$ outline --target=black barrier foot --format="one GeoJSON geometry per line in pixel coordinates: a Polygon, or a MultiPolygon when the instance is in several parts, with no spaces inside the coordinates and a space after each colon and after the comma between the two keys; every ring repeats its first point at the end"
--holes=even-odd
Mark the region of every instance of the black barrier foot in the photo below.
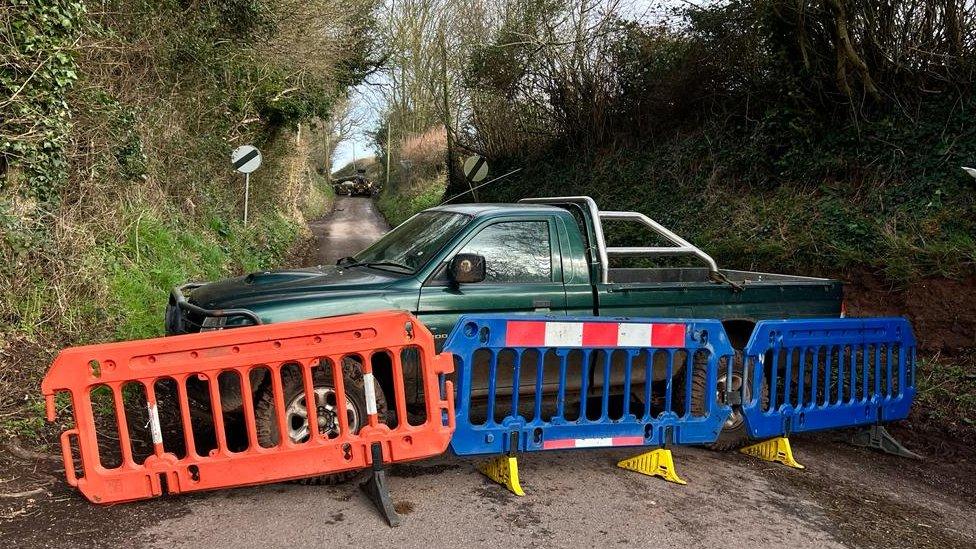
{"type": "Polygon", "coordinates": [[[859,430],[853,433],[847,442],[855,446],[864,447],[905,458],[920,460],[924,458],[921,456],[907,449],[900,443],[881,425],[873,425],[873,426],[859,430]]]}
{"type": "Polygon", "coordinates": [[[371,447],[372,463],[372,470],[368,479],[364,482],[360,486],[383,516],[390,527],[398,527],[400,523],[400,518],[395,509],[389,494],[381,447],[380,443],[373,443],[371,447]]]}

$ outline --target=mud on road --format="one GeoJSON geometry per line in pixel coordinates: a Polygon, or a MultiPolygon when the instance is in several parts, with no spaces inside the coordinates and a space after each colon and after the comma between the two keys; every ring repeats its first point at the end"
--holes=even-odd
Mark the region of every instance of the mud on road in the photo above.
{"type": "MultiPolygon", "coordinates": [[[[170,497],[108,507],[91,505],[64,483],[59,460],[18,457],[0,448],[0,547],[206,547],[210,549],[252,547],[481,547],[678,546],[683,547],[770,546],[877,548],[900,547],[945,548],[976,547],[976,460],[970,447],[943,460],[934,448],[912,448],[932,452],[927,461],[912,461],[854,448],[822,436],[793,438],[796,458],[808,468],[800,471],[734,454],[682,447],[674,450],[677,472],[690,483],[683,487],[614,467],[617,461],[640,452],[636,449],[552,452],[523,455],[519,458],[525,497],[517,497],[475,472],[472,460],[449,456],[393,467],[389,481],[393,501],[404,519],[401,528],[389,529],[355,482],[339,486],[272,485],[170,497]]],[[[338,197],[335,212],[311,225],[319,244],[315,260],[324,265],[363,249],[389,229],[368,198],[338,197]]]]}

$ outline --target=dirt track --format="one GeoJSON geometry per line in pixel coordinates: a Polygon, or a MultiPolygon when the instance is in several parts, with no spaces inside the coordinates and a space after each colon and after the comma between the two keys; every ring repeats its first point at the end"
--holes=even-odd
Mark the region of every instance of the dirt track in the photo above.
{"type": "MultiPolygon", "coordinates": [[[[333,488],[284,484],[190,495],[110,507],[92,506],[65,485],[52,463],[31,464],[0,452],[0,493],[42,488],[41,494],[0,500],[0,547],[206,547],[210,549],[250,547],[357,546],[407,547],[644,546],[718,547],[723,546],[872,547],[976,547],[974,462],[914,462],[858,449],[822,437],[794,439],[795,455],[808,469],[799,471],[737,455],[687,447],[674,450],[678,472],[690,483],[683,487],[615,468],[616,460],[636,454],[635,450],[570,451],[527,455],[520,458],[525,498],[515,497],[475,472],[471,461],[450,456],[394,467],[390,481],[392,496],[405,521],[401,528],[389,529],[354,483],[333,488]]],[[[356,252],[387,229],[369,199],[339,198],[335,214],[312,226],[321,243],[318,259],[323,264],[356,252]]]]}

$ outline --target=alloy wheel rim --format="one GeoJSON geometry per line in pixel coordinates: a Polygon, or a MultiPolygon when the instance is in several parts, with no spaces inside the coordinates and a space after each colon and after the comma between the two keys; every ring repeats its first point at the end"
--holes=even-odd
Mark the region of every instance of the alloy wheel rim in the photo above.
{"type": "MultiPolygon", "coordinates": [[[[338,410],[338,404],[334,387],[314,387],[316,414],[319,434],[333,439],[340,434],[338,410]]],[[[308,412],[306,395],[303,391],[291,399],[286,408],[286,424],[290,440],[295,443],[306,442],[309,438],[308,412]]],[[[346,409],[348,425],[351,432],[357,432],[360,426],[360,418],[358,412],[351,402],[347,397],[346,402],[346,409]]]]}

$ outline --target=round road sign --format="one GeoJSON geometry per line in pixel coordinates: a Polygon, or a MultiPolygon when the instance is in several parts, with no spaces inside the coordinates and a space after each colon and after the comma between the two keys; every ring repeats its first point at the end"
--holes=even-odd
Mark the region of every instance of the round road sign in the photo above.
{"type": "Polygon", "coordinates": [[[466,158],[463,165],[463,171],[466,177],[473,182],[480,182],[488,175],[488,166],[486,160],[479,155],[473,155],[466,158]]]}
{"type": "Polygon", "coordinates": [[[262,160],[262,156],[260,152],[256,147],[249,145],[243,145],[234,150],[231,156],[232,164],[235,170],[242,173],[248,174],[256,170],[261,164],[262,160]]]}

